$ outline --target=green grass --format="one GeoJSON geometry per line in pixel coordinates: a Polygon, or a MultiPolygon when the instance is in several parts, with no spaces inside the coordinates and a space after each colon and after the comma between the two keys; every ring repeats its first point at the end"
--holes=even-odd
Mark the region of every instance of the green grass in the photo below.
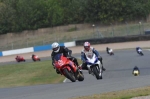
{"type": "Polygon", "coordinates": [[[52,66],[51,65],[51,61],[44,61],[40,62],[26,63],[21,63],[10,65],[8,65],[0,66],[0,88],[12,87],[21,86],[25,86],[34,85],[43,84],[60,83],[64,80],[64,76],[56,74],[56,73],[52,66]]]}
{"type": "MultiPolygon", "coordinates": [[[[72,99],[130,99],[134,97],[145,96],[146,96],[150,95],[150,86],[146,87],[145,87],[133,89],[126,90],[116,91],[106,93],[100,94],[94,94],[89,96],[85,96],[73,98],[69,98],[72,99]]],[[[143,97],[142,99],[144,99],[143,97]]]]}

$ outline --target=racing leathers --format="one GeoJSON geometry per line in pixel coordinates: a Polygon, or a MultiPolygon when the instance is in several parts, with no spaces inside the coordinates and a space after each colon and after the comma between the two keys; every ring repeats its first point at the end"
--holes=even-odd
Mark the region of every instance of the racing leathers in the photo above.
{"type": "MultiPolygon", "coordinates": [[[[60,50],[57,52],[52,51],[51,56],[52,60],[52,64],[54,67],[55,70],[54,62],[54,58],[56,54],[60,54],[61,53],[70,60],[74,62],[77,67],[79,66],[78,62],[76,58],[71,56],[72,52],[72,51],[68,49],[68,48],[64,46],[60,46],[60,50]]],[[[59,74],[60,73],[56,68],[56,72],[59,74]]]]}
{"type": "Polygon", "coordinates": [[[107,46],[106,51],[108,55],[109,53],[110,48],[108,48],[107,46]]]}
{"type": "Polygon", "coordinates": [[[36,55],[33,54],[32,57],[33,60],[36,55]]]}
{"type": "Polygon", "coordinates": [[[103,60],[101,56],[100,57],[99,52],[92,47],[91,46],[89,51],[86,51],[84,48],[81,52],[81,59],[83,63],[82,64],[82,69],[84,70],[88,70],[86,61],[87,59],[86,58],[86,54],[90,52],[95,54],[98,58],[101,63],[102,67],[102,68],[105,72],[105,67],[104,69],[103,64],[102,60],[103,60]]]}

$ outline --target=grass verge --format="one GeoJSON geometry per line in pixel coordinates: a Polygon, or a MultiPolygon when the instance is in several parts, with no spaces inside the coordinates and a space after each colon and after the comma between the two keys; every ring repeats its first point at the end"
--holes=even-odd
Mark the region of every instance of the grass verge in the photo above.
{"type": "Polygon", "coordinates": [[[21,86],[25,86],[41,84],[46,84],[59,83],[63,81],[64,80],[64,76],[56,74],[56,73],[51,64],[51,61],[40,61],[42,62],[25,63],[21,63],[9,65],[0,66],[0,88],[12,87],[21,86]]]}
{"type": "MultiPolygon", "coordinates": [[[[75,98],[69,98],[72,99],[130,99],[134,97],[145,96],[146,96],[150,95],[150,86],[146,87],[145,87],[133,89],[119,91],[115,91],[101,94],[96,94],[88,96],[77,97],[75,98]]],[[[150,97],[148,98],[145,99],[150,99],[150,97]]],[[[146,98],[142,98],[140,99],[144,99],[146,98]]]]}

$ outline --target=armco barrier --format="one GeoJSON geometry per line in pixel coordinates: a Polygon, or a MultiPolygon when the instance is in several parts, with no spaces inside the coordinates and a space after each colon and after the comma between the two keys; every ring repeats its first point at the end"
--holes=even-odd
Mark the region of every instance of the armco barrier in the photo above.
{"type": "MultiPolygon", "coordinates": [[[[37,46],[34,47],[34,52],[42,51],[47,50],[51,50],[52,48],[50,43],[49,45],[37,46]]],[[[64,43],[60,43],[60,46],[64,46],[64,43]]]]}
{"type": "Polygon", "coordinates": [[[136,35],[134,36],[117,37],[107,38],[91,39],[81,40],[76,41],[76,46],[81,46],[85,43],[84,42],[88,41],[92,44],[98,44],[113,43],[123,42],[136,41],[143,41],[150,40],[150,35],[136,35]]]}
{"type": "MultiPolygon", "coordinates": [[[[42,51],[47,50],[51,50],[52,48],[50,43],[49,45],[37,46],[34,47],[34,52],[42,51]]],[[[76,46],[75,41],[71,42],[59,43],[60,47],[61,46],[71,47],[76,46]]]]}
{"type": "Polygon", "coordinates": [[[63,46],[70,47],[76,46],[76,45],[75,41],[71,42],[67,42],[63,44],[65,45],[63,46]]]}
{"type": "MultiPolygon", "coordinates": [[[[4,51],[0,52],[0,57],[3,56],[11,55],[18,54],[27,53],[31,52],[35,52],[47,50],[51,50],[52,48],[50,43],[49,45],[45,45],[32,47],[28,48],[19,49],[4,51]]],[[[71,42],[59,43],[60,47],[61,46],[71,47],[76,46],[75,41],[71,42]]]]}
{"type": "Polygon", "coordinates": [[[3,56],[2,52],[0,52],[0,57],[3,56]]]}
{"type": "Polygon", "coordinates": [[[2,54],[3,56],[12,55],[25,53],[34,52],[33,47],[28,48],[18,49],[13,50],[3,51],[2,54]]]}
{"type": "Polygon", "coordinates": [[[48,50],[52,49],[51,46],[52,45],[45,45],[41,46],[35,46],[34,48],[34,52],[43,51],[44,50],[48,50]]]}

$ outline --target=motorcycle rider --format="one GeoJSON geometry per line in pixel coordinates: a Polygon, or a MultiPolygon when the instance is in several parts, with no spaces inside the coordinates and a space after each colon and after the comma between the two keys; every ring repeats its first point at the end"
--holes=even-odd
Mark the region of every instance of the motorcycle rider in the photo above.
{"type": "Polygon", "coordinates": [[[109,53],[110,48],[108,47],[106,47],[106,51],[108,55],[109,53]]]}
{"type": "Polygon", "coordinates": [[[106,50],[107,54],[109,54],[113,52],[113,50],[111,48],[107,47],[106,46],[106,50]]]}
{"type": "Polygon", "coordinates": [[[16,58],[17,60],[21,58],[21,56],[17,55],[16,58]]]}
{"type": "MultiPolygon", "coordinates": [[[[55,70],[54,59],[55,55],[58,54],[62,53],[62,54],[70,60],[74,62],[77,67],[79,67],[79,66],[78,62],[76,58],[71,56],[72,52],[72,51],[68,49],[68,48],[64,46],[60,46],[57,42],[53,42],[55,43],[52,43],[52,50],[53,50],[51,54],[52,62],[52,64],[55,70]]],[[[59,70],[57,69],[56,68],[56,73],[59,74],[60,74],[59,70]]]]}
{"type": "Polygon", "coordinates": [[[33,58],[37,55],[32,54],[32,59],[35,59],[33,58]]]}
{"type": "Polygon", "coordinates": [[[138,70],[140,72],[139,68],[136,66],[133,68],[133,71],[138,70]]]}
{"type": "Polygon", "coordinates": [[[132,71],[132,74],[137,75],[141,74],[140,73],[140,71],[138,67],[136,66],[135,66],[132,71]],[[135,74],[134,71],[137,71],[135,74]]]}
{"type": "Polygon", "coordinates": [[[102,57],[100,56],[98,51],[96,50],[94,49],[96,48],[91,47],[89,42],[85,42],[84,44],[84,48],[81,52],[81,54],[82,66],[81,64],[82,69],[88,70],[86,60],[86,55],[85,54],[89,52],[91,52],[95,54],[98,58],[102,65],[102,70],[105,71],[106,70],[103,66],[102,57]]]}
{"type": "Polygon", "coordinates": [[[141,51],[142,53],[142,48],[138,47],[136,47],[136,50],[139,55],[140,53],[141,51]]]}

